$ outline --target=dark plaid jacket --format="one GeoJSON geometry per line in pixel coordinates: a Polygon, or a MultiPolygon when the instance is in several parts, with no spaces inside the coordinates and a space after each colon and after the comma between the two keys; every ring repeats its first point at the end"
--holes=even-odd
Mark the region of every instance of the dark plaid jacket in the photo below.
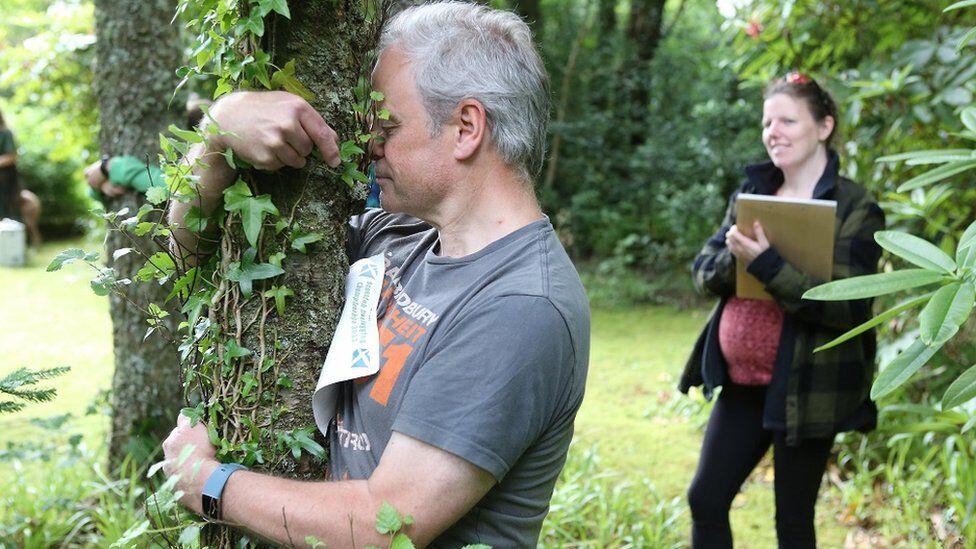
{"type": "MultiPolygon", "coordinates": [[[[764,427],[773,430],[786,430],[788,444],[795,445],[803,439],[831,437],[837,432],[854,429],[869,430],[876,426],[877,410],[868,397],[873,377],[876,345],[873,329],[831,349],[814,354],[812,350],[871,318],[871,300],[823,302],[800,299],[805,291],[824,282],[801,272],[770,248],[755,259],[747,270],[762,283],[785,313],[781,337],[764,411],[764,427]]],[[[691,386],[702,386],[706,398],[711,398],[713,389],[724,384],[727,378],[727,367],[718,343],[718,325],[726,300],[735,294],[735,260],[725,245],[724,234],[735,221],[735,201],[739,193],[773,194],[783,182],[783,172],[769,162],[746,167],[747,179],[731,198],[721,227],[706,243],[692,265],[697,291],[720,299],[697,341],[680,380],[679,389],[686,393],[691,386]]],[[[872,237],[875,232],[884,229],[884,214],[864,187],[838,175],[840,159],[831,151],[827,168],[815,187],[813,198],[837,201],[833,280],[876,272],[881,250],[872,237]]]]}

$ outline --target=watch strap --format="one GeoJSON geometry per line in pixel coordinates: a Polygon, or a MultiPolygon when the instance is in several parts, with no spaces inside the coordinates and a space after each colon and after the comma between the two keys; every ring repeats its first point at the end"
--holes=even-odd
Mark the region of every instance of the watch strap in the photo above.
{"type": "Polygon", "coordinates": [[[235,463],[228,463],[224,464],[220,464],[210,475],[205,483],[201,496],[203,513],[206,518],[214,520],[221,520],[222,515],[220,501],[223,490],[228,480],[233,473],[242,469],[247,469],[243,465],[235,463]]]}
{"type": "Polygon", "coordinates": [[[109,179],[108,163],[111,157],[108,155],[103,155],[101,158],[99,169],[106,179],[109,179]]]}

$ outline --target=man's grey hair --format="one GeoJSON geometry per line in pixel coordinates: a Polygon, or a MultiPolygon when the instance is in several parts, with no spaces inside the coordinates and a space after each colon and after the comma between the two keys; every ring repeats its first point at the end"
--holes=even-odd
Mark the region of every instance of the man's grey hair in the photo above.
{"type": "Polygon", "coordinates": [[[475,99],[484,106],[492,142],[504,161],[528,180],[538,174],[542,167],[549,114],[548,79],[543,63],[533,44],[531,32],[526,23],[513,13],[465,2],[447,1],[411,7],[398,14],[385,26],[380,42],[381,50],[395,45],[410,59],[417,89],[427,112],[430,134],[437,135],[463,99],[475,99]]]}

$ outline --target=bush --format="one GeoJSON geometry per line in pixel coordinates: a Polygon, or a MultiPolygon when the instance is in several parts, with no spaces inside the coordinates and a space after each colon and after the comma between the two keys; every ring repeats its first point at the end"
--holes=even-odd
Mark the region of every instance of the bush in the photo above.
{"type": "Polygon", "coordinates": [[[69,146],[57,138],[57,131],[44,121],[44,111],[27,109],[19,112],[11,126],[15,132],[18,148],[18,172],[21,186],[37,194],[42,204],[42,212],[39,223],[46,236],[59,236],[81,233],[90,217],[89,211],[94,204],[87,194],[82,172],[88,155],[84,148],[69,146]]]}

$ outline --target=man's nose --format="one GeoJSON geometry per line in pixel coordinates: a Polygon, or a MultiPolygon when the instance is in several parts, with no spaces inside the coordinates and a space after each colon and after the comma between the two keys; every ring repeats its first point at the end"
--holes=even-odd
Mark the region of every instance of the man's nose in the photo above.
{"type": "Polygon", "coordinates": [[[371,159],[375,160],[384,157],[384,150],[383,141],[381,137],[377,136],[369,141],[368,153],[371,159]]]}

